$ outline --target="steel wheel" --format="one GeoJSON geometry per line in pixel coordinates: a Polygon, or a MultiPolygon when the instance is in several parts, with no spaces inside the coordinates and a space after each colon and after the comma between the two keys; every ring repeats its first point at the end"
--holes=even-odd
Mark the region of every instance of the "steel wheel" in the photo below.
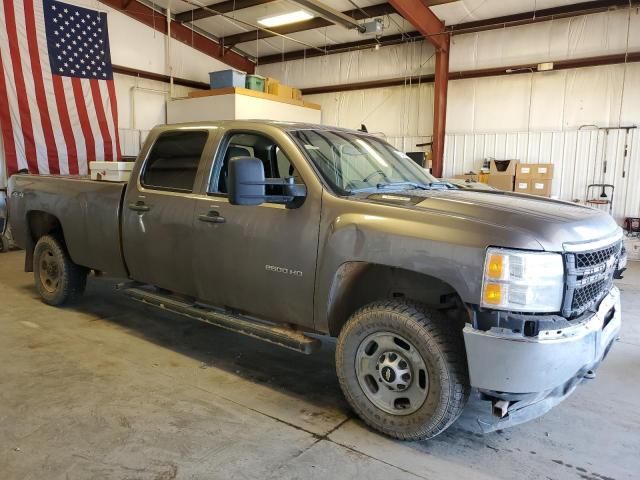
{"type": "Polygon", "coordinates": [[[429,388],[429,382],[428,371],[424,360],[415,347],[403,337],[397,334],[386,331],[380,331],[369,335],[362,341],[358,347],[355,360],[356,374],[360,386],[367,397],[375,406],[387,413],[395,415],[408,415],[417,411],[426,400],[429,388]]]}
{"type": "Polygon", "coordinates": [[[56,292],[59,286],[62,275],[62,269],[60,263],[53,253],[50,249],[43,251],[39,260],[40,262],[39,274],[41,283],[47,292],[53,293],[56,292]]]}

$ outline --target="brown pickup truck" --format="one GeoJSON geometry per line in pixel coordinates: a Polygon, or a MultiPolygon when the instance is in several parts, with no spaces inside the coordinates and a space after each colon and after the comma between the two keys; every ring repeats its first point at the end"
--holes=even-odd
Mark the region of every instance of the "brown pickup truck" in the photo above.
{"type": "Polygon", "coordinates": [[[388,143],[365,133],[323,126],[259,121],[239,121],[162,126],[152,130],[137,160],[128,183],[48,176],[16,175],[9,180],[9,218],[17,244],[26,250],[26,271],[34,271],[36,288],[45,302],[57,306],[81,294],[92,269],[130,280],[122,289],[135,300],[306,353],[318,347],[319,335],[337,337],[336,362],[340,384],[353,409],[373,428],[400,439],[431,438],[446,429],[460,415],[472,389],[488,402],[487,417],[481,423],[486,431],[519,423],[542,414],[567,396],[604,359],[620,329],[619,293],[612,280],[624,267],[621,230],[607,213],[573,204],[500,191],[465,189],[436,179],[388,143]]]}

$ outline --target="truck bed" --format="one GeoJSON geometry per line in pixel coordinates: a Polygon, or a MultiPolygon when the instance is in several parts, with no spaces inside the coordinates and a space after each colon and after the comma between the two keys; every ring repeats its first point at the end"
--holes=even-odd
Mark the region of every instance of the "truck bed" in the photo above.
{"type": "Polygon", "coordinates": [[[14,230],[13,232],[17,246],[29,250],[31,243],[31,230],[37,227],[38,222],[53,217],[60,223],[67,248],[73,262],[83,266],[121,276],[126,276],[127,272],[122,255],[120,230],[122,206],[126,183],[118,182],[95,181],[82,176],[28,175],[14,175],[9,181],[9,216],[14,230]]]}

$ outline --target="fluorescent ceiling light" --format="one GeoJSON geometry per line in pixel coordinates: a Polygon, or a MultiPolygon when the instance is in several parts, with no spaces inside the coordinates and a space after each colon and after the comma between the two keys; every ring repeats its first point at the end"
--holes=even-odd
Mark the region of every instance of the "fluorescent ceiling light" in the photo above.
{"type": "Polygon", "coordinates": [[[265,19],[258,20],[258,23],[266,27],[276,27],[288,24],[290,24],[310,19],[314,17],[313,15],[303,10],[292,12],[274,16],[263,18],[265,19]]]}

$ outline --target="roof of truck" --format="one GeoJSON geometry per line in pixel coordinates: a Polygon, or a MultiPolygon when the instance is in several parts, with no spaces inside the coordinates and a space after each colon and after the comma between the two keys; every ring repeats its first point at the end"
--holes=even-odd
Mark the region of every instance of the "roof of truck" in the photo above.
{"type": "Polygon", "coordinates": [[[205,128],[224,126],[244,127],[265,125],[275,127],[279,129],[288,131],[297,130],[308,130],[339,131],[362,134],[367,132],[333,126],[299,122],[293,122],[259,119],[251,119],[249,120],[226,120],[216,121],[196,122],[169,124],[160,126],[156,128],[181,128],[185,127],[192,128],[196,127],[205,128]]]}

